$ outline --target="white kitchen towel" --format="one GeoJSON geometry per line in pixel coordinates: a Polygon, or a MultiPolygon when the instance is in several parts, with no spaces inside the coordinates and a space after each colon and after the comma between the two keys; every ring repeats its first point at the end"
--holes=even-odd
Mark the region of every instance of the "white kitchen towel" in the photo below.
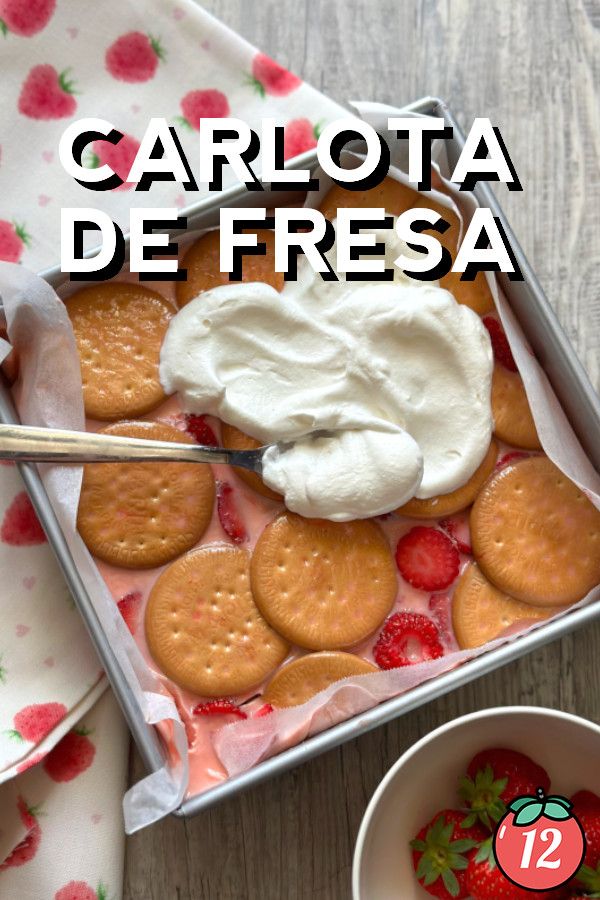
{"type": "MultiPolygon", "coordinates": [[[[0,0],[0,258],[40,271],[57,263],[60,255],[60,209],[64,206],[102,207],[126,232],[131,206],[189,206],[207,191],[184,192],[180,184],[158,183],[149,192],[136,193],[132,184],[104,193],[85,190],[64,172],[58,158],[58,141],[66,126],[79,117],[105,117],[127,136],[117,147],[98,141],[83,154],[86,166],[107,162],[121,175],[126,175],[150,117],[161,116],[175,126],[191,165],[196,161],[202,116],[236,116],[258,129],[261,117],[274,117],[285,129],[285,155],[288,159],[315,146],[319,128],[346,112],[285,69],[285,51],[277,64],[188,0],[103,0],[0,0]]],[[[121,896],[123,836],[120,808],[126,762],[126,731],[113,699],[106,694],[94,708],[107,683],[14,467],[4,465],[0,470],[0,752],[0,870],[0,897],[117,900],[121,896]]]]}
{"type": "MultiPolygon", "coordinates": [[[[198,133],[201,117],[240,117],[257,130],[262,117],[274,117],[285,129],[285,154],[287,159],[315,146],[319,127],[343,114],[341,108],[207,14],[194,3],[183,0],[151,0],[144,2],[77,0],[0,0],[0,15],[6,33],[0,46],[0,260],[20,261],[37,272],[56,263],[60,255],[60,206],[101,207],[126,231],[131,206],[186,206],[200,199],[207,191],[184,192],[180,183],[157,183],[147,192],[136,192],[127,184],[111,192],[97,192],[81,187],[64,171],[58,159],[58,141],[66,126],[78,118],[92,116],[106,118],[127,137],[116,146],[99,140],[84,153],[83,163],[92,166],[107,161],[120,176],[126,177],[150,117],[163,117],[175,127],[192,169],[198,157],[198,133]]],[[[98,242],[90,233],[87,245],[98,242]]],[[[225,186],[234,180],[229,172],[225,186]]]]}

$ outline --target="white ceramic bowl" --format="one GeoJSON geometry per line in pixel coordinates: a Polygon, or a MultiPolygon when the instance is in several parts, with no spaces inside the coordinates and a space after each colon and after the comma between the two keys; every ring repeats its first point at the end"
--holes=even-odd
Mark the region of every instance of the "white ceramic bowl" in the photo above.
{"type": "Polygon", "coordinates": [[[353,867],[353,900],[425,900],[430,897],[416,881],[412,864],[409,842],[439,810],[457,805],[456,789],[459,776],[465,773],[469,761],[478,751],[495,746],[512,748],[530,756],[547,770],[551,778],[553,791],[567,796],[584,787],[600,794],[600,727],[586,720],[555,710],[535,707],[513,706],[484,710],[453,720],[424,737],[399,759],[380,783],[367,808],[357,837],[353,867]]]}

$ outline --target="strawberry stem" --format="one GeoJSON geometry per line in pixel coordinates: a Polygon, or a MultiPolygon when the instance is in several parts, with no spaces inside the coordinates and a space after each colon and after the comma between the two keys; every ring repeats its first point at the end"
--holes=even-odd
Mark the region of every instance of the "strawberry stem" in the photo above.
{"type": "Polygon", "coordinates": [[[316,140],[318,140],[325,125],[324,120],[321,120],[315,124],[313,130],[313,134],[316,140]]]}
{"type": "Polygon", "coordinates": [[[31,238],[27,232],[24,224],[20,224],[13,222],[14,229],[17,235],[26,246],[30,246],[31,238]]]}
{"type": "Polygon", "coordinates": [[[261,99],[265,99],[266,95],[265,89],[262,83],[256,78],[248,73],[245,80],[245,84],[251,86],[259,95],[261,99]]]}
{"type": "Polygon", "coordinates": [[[32,816],[33,818],[37,818],[41,815],[45,815],[45,812],[43,811],[42,804],[38,804],[33,806],[28,806],[27,809],[28,814],[32,816]]]}
{"type": "Polygon", "coordinates": [[[77,94],[81,92],[75,90],[74,87],[75,82],[68,79],[68,74],[71,70],[71,66],[61,72],[58,79],[60,87],[65,93],[70,94],[77,94]]]}
{"type": "Polygon", "coordinates": [[[24,739],[20,733],[16,730],[9,730],[5,732],[9,737],[10,738],[17,741],[21,743],[24,743],[24,739]]]}
{"type": "Polygon", "coordinates": [[[76,728],[72,729],[74,733],[80,736],[88,736],[93,733],[93,729],[89,729],[84,726],[83,726],[76,728]]]}
{"type": "Polygon", "coordinates": [[[166,60],[166,54],[161,44],[159,39],[154,37],[150,34],[148,34],[152,49],[160,61],[163,62],[166,60]]]}
{"type": "Polygon", "coordinates": [[[101,881],[98,886],[96,893],[97,897],[97,900],[107,900],[108,895],[107,890],[107,886],[101,881]]]}
{"type": "Polygon", "coordinates": [[[193,126],[191,124],[188,119],[182,116],[175,116],[174,121],[178,124],[184,127],[189,130],[193,130],[193,126]]]}
{"type": "Polygon", "coordinates": [[[2,33],[3,37],[7,37],[9,33],[9,30],[5,22],[1,19],[0,20],[0,32],[2,33]]]}

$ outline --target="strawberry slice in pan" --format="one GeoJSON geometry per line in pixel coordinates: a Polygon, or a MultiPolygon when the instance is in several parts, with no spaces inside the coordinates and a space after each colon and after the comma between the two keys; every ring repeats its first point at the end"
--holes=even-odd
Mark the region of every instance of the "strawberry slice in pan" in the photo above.
{"type": "Polygon", "coordinates": [[[389,669],[401,667],[440,657],[444,652],[438,629],[433,621],[425,615],[412,612],[400,612],[392,615],[386,622],[373,649],[373,656],[378,666],[383,669],[389,669]]]}
{"type": "Polygon", "coordinates": [[[458,576],[460,561],[459,553],[454,543],[445,533],[432,527],[416,526],[399,540],[396,550],[396,562],[401,575],[413,587],[428,591],[437,591],[446,589],[458,576]]]}
{"type": "Polygon", "coordinates": [[[200,703],[195,706],[192,711],[193,715],[211,716],[222,715],[230,715],[242,719],[246,719],[247,715],[242,709],[234,704],[231,700],[222,698],[223,699],[215,699],[200,703]]]}
{"type": "Polygon", "coordinates": [[[235,498],[235,492],[231,484],[225,481],[217,481],[217,510],[220,522],[223,529],[230,539],[235,543],[242,543],[246,541],[248,537],[245,526],[238,509],[235,498]]]}

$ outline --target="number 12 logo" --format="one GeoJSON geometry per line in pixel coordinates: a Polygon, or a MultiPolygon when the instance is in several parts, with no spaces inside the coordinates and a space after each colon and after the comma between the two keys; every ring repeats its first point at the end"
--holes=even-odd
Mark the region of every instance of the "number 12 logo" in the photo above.
{"type": "Polygon", "coordinates": [[[559,796],[546,797],[541,787],[535,796],[521,796],[512,801],[506,813],[497,826],[493,843],[493,853],[498,867],[508,880],[520,887],[531,890],[547,890],[559,887],[568,882],[582,864],[586,848],[585,835],[579,822],[572,812],[572,804],[566,798],[559,796]]]}

